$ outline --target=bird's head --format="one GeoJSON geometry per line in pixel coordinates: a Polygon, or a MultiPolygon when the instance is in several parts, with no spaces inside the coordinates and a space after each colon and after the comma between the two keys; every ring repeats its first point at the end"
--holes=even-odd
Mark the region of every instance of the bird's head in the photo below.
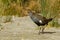
{"type": "Polygon", "coordinates": [[[29,14],[30,16],[35,14],[35,11],[31,10],[32,9],[27,9],[28,16],[29,14]]]}

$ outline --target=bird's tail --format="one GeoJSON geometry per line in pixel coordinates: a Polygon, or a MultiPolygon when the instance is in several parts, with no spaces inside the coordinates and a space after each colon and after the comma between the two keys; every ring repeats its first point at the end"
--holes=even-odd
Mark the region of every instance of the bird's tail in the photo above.
{"type": "Polygon", "coordinates": [[[53,19],[57,18],[56,17],[56,16],[52,18],[53,19]]]}
{"type": "Polygon", "coordinates": [[[54,20],[55,17],[57,16],[53,17],[54,20]]]}
{"type": "Polygon", "coordinates": [[[53,20],[56,16],[52,18],[50,18],[46,21],[50,21],[49,22],[53,20]]]}
{"type": "Polygon", "coordinates": [[[52,21],[52,18],[50,18],[47,20],[48,22],[52,21]]]}

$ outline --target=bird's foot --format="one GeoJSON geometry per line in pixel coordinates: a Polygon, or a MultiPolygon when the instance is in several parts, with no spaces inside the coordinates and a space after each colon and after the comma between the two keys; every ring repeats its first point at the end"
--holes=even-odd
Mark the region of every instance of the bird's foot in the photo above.
{"type": "Polygon", "coordinates": [[[40,35],[40,32],[37,34],[40,35]]]}
{"type": "Polygon", "coordinates": [[[40,29],[38,33],[40,36],[41,31],[40,33],[40,29]]]}
{"type": "Polygon", "coordinates": [[[44,32],[41,33],[44,34],[44,32]]]}

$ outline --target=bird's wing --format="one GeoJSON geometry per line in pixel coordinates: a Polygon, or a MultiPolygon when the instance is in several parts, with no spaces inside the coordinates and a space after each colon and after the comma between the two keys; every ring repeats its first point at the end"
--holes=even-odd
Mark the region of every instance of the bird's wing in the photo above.
{"type": "Polygon", "coordinates": [[[35,15],[37,19],[38,19],[40,23],[46,23],[44,22],[48,20],[44,17],[40,15],[35,15]]]}
{"type": "Polygon", "coordinates": [[[40,20],[46,20],[46,17],[44,17],[40,15],[36,15],[36,17],[40,20]]]}

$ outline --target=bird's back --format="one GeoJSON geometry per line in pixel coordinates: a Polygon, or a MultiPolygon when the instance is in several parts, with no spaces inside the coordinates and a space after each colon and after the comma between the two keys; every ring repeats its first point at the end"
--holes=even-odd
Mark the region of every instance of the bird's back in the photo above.
{"type": "Polygon", "coordinates": [[[34,21],[32,22],[36,23],[38,26],[48,24],[48,21],[49,23],[52,19],[53,18],[48,19],[45,17],[37,14],[30,11],[29,14],[30,18],[34,21]]]}

